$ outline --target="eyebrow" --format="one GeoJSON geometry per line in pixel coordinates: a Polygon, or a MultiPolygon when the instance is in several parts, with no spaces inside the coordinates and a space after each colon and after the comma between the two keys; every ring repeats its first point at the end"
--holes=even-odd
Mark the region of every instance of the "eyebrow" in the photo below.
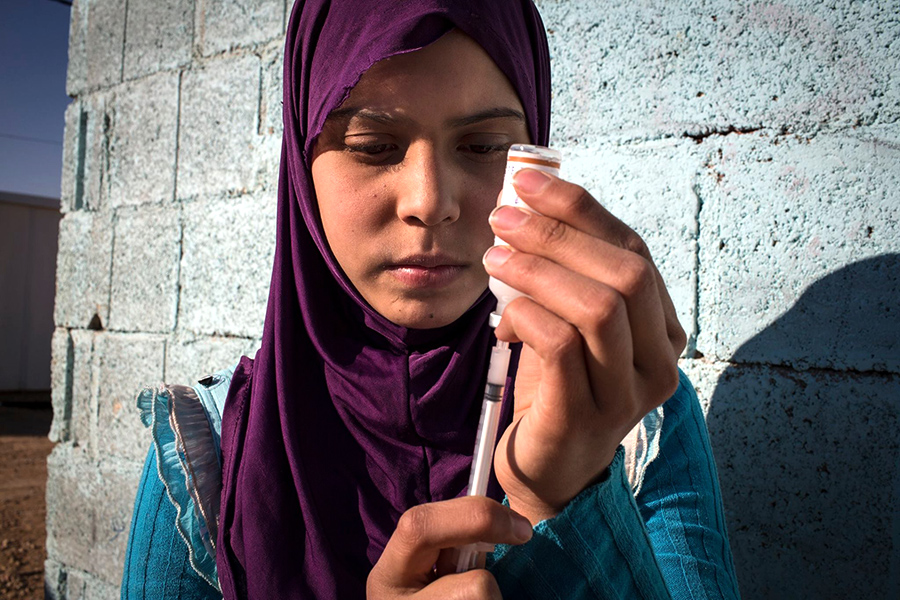
{"type": "MultiPolygon", "coordinates": [[[[359,118],[386,125],[409,123],[411,121],[408,117],[394,115],[389,113],[365,108],[347,107],[333,110],[326,119],[331,120],[348,122],[354,118],[359,118]]],[[[525,122],[525,117],[522,112],[508,107],[494,107],[469,115],[448,120],[447,124],[452,127],[463,127],[494,119],[512,119],[525,122]]]]}
{"type": "Polygon", "coordinates": [[[497,107],[489,109],[470,115],[449,121],[449,125],[453,127],[462,127],[479,123],[483,121],[498,119],[512,119],[525,122],[525,117],[523,113],[514,109],[506,107],[497,107]]]}

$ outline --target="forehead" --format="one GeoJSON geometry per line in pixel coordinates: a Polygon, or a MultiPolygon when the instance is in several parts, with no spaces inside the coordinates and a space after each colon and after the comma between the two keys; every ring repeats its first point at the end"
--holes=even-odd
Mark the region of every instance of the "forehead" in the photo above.
{"type": "Polygon", "coordinates": [[[376,63],[364,73],[341,107],[364,107],[390,109],[405,105],[435,111],[455,111],[461,115],[490,106],[505,106],[522,111],[522,105],[516,92],[506,77],[482,47],[472,39],[458,30],[453,30],[423,49],[387,58],[376,63]]]}

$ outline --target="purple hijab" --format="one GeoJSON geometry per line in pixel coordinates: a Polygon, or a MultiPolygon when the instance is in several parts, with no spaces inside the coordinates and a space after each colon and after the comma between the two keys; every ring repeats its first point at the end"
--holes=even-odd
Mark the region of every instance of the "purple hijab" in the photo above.
{"type": "MultiPolygon", "coordinates": [[[[253,361],[244,357],[235,373],[224,412],[222,429],[223,489],[217,552],[218,575],[225,598],[364,598],[367,573],[380,556],[401,514],[413,505],[455,497],[465,493],[492,335],[486,319],[495,302],[487,292],[457,321],[440,329],[416,330],[396,326],[373,310],[346,279],[329,249],[318,216],[308,157],[329,113],[341,104],[364,72],[378,60],[427,46],[455,27],[469,35],[486,50],[519,94],[534,143],[547,144],[549,124],[549,61],[544,27],[531,0],[311,0],[295,4],[287,31],[284,72],[284,134],[278,193],[276,252],[261,348],[253,361]]],[[[511,400],[505,399],[504,424],[511,419],[511,400]]],[[[503,497],[494,481],[491,495],[503,497]]]]}

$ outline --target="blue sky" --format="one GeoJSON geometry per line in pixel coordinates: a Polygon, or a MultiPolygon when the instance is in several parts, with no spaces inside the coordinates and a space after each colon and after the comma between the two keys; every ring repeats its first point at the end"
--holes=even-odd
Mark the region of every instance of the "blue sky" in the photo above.
{"type": "Polygon", "coordinates": [[[0,191],[46,196],[59,198],[63,132],[65,108],[70,100],[65,94],[65,86],[70,8],[64,4],[53,0],[2,0],[0,11],[0,191]]]}

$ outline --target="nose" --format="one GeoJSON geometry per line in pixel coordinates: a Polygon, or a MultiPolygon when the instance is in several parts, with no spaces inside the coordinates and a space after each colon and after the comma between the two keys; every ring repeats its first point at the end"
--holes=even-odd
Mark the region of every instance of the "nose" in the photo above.
{"type": "Polygon", "coordinates": [[[409,224],[429,227],[456,222],[460,215],[459,190],[450,160],[441,156],[437,148],[426,141],[410,145],[402,163],[403,176],[397,191],[397,213],[399,218],[409,224]]]}

